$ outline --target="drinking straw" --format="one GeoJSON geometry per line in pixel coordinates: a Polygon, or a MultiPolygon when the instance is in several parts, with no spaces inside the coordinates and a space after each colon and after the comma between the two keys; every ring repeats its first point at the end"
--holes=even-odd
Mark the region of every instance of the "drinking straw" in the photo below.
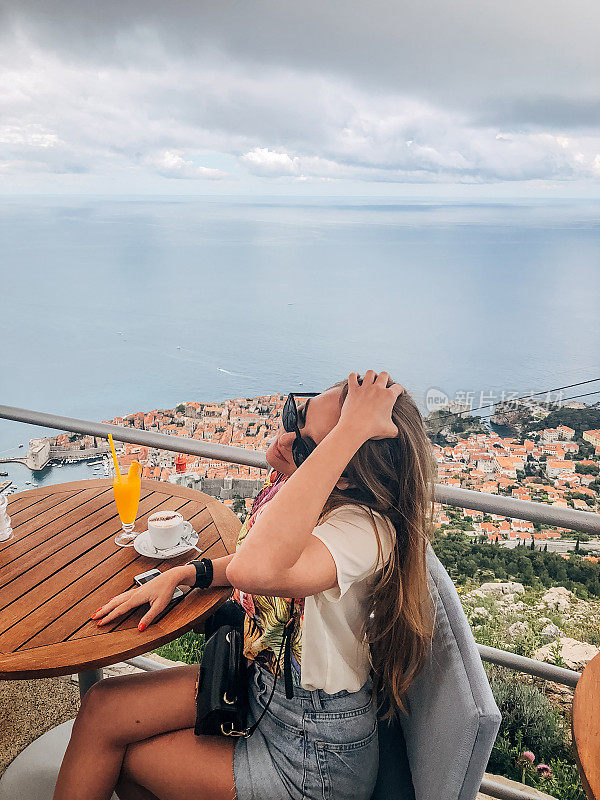
{"type": "Polygon", "coordinates": [[[114,463],[116,476],[119,481],[121,480],[121,476],[117,459],[116,453],[112,436],[112,434],[109,434],[108,437],[114,463]]]}

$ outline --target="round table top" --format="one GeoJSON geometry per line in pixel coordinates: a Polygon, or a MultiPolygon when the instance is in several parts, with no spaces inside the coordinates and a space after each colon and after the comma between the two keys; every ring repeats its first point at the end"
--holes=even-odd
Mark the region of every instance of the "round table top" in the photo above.
{"type": "Polygon", "coordinates": [[[577,684],[573,704],[573,736],[582,782],[589,800],[600,800],[600,653],[589,662],[577,684]]]}
{"type": "MultiPolygon", "coordinates": [[[[0,542],[0,679],[42,677],[67,674],[99,668],[149,651],[178,637],[199,623],[231,594],[230,588],[192,590],[158,622],[140,632],[136,626],[148,607],[143,606],[105,626],[99,627],[89,616],[115,595],[132,587],[134,576],[155,567],[162,570],[186,563],[199,554],[193,550],[173,559],[164,560],[141,557],[133,547],[120,547],[113,542],[121,527],[114,500],[111,479],[94,479],[43,487],[16,494],[9,499],[8,508],[15,536],[7,542],[0,542]]],[[[145,530],[148,515],[160,510],[178,510],[199,535],[198,546],[208,558],[218,558],[234,551],[240,524],[236,515],[216,499],[194,490],[159,481],[143,480],[136,530],[145,530]]]]}

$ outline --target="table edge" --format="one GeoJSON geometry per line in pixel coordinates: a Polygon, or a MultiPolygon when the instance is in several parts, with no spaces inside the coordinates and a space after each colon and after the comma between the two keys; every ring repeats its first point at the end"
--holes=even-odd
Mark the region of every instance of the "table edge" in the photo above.
{"type": "MultiPolygon", "coordinates": [[[[580,779],[589,800],[597,800],[600,796],[600,786],[591,787],[586,773],[587,759],[582,763],[579,747],[580,737],[578,720],[585,714],[585,709],[580,708],[581,696],[584,687],[587,688],[588,682],[600,681],[600,652],[590,661],[583,671],[575,689],[573,700],[572,717],[572,730],[573,748],[580,779]]],[[[598,723],[600,726],[600,719],[598,723]]]]}
{"type": "MultiPolygon", "coordinates": [[[[17,668],[13,670],[2,669],[2,654],[0,654],[0,680],[10,680],[34,678],[57,677],[100,668],[118,663],[127,659],[153,651],[159,647],[172,641],[187,632],[210,616],[231,597],[231,587],[220,587],[214,590],[216,597],[215,601],[198,616],[181,624],[177,629],[166,632],[149,642],[145,639],[139,643],[120,651],[118,655],[108,654],[100,658],[79,663],[59,664],[55,666],[33,669],[17,668]]],[[[44,646],[39,649],[48,651],[52,648],[66,643],[63,642],[44,646]]],[[[119,631],[124,637],[132,635],[130,630],[119,631]]],[[[147,631],[152,632],[152,625],[147,631]]],[[[9,654],[10,659],[15,654],[9,654]]]]}

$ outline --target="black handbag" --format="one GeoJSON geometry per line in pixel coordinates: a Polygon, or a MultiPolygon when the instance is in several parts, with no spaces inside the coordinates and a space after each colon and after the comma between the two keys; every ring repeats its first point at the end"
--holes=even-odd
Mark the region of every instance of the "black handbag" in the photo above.
{"type": "MultiPolygon", "coordinates": [[[[252,726],[246,727],[248,708],[248,670],[247,661],[243,653],[243,623],[245,612],[238,604],[230,600],[225,603],[208,622],[205,628],[206,641],[197,684],[196,699],[196,718],[194,734],[201,735],[251,736],[268,708],[275,690],[275,681],[268,701],[260,716],[252,726]]],[[[277,676],[282,652],[285,648],[284,668],[286,697],[293,698],[293,688],[291,674],[291,640],[294,604],[292,599],[290,616],[285,626],[276,668],[277,676]]]]}
{"type": "Polygon", "coordinates": [[[206,642],[199,675],[196,700],[197,710],[194,731],[196,735],[206,734],[213,735],[233,735],[233,731],[244,731],[247,713],[247,688],[246,668],[243,662],[243,643],[239,630],[229,625],[222,625],[206,642]]]}

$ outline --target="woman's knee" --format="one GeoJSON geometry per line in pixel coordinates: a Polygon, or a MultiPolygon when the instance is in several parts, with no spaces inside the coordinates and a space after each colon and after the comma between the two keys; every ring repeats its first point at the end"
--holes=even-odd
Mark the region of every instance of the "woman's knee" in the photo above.
{"type": "Polygon", "coordinates": [[[81,704],[75,723],[79,726],[83,725],[92,727],[99,733],[110,732],[114,734],[118,732],[118,723],[127,706],[126,696],[127,692],[127,684],[122,680],[128,676],[117,676],[100,680],[88,690],[82,699],[81,704]]]}

